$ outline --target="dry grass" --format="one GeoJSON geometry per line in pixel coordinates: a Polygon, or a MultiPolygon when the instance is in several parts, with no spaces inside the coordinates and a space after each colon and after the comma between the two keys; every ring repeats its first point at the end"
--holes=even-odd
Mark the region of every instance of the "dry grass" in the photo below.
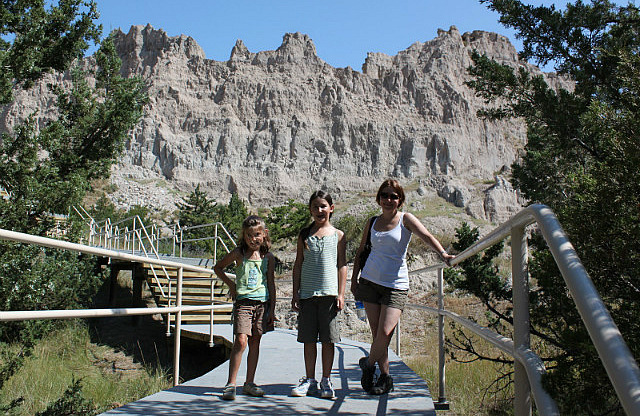
{"type": "MultiPolygon", "coordinates": [[[[450,405],[450,411],[438,411],[439,415],[490,415],[510,414],[511,405],[508,399],[513,393],[510,387],[500,393],[495,393],[494,382],[501,374],[502,366],[488,361],[477,361],[466,363],[454,361],[447,353],[445,368],[446,381],[445,396],[450,405]]],[[[403,314],[401,326],[401,356],[410,367],[427,382],[431,391],[434,401],[438,400],[439,391],[438,380],[438,333],[436,316],[426,311],[407,308],[403,314]]],[[[471,297],[446,296],[445,302],[446,308],[464,316],[473,316],[481,322],[484,314],[477,300],[471,297]]],[[[475,343],[475,348],[488,355],[497,355],[495,348],[479,339],[475,343]]],[[[434,293],[429,293],[418,299],[416,303],[435,306],[436,300],[434,293]]],[[[449,338],[453,336],[453,328],[445,319],[445,336],[449,338]]],[[[457,351],[456,358],[469,359],[457,351]]],[[[391,345],[395,350],[395,339],[391,345]]]]}
{"type": "Polygon", "coordinates": [[[82,379],[82,395],[94,403],[99,411],[107,410],[170,387],[168,377],[157,369],[145,368],[133,362],[130,358],[116,352],[109,347],[97,345],[91,342],[88,328],[82,324],[71,324],[66,328],[51,334],[36,344],[33,356],[27,359],[24,365],[4,386],[0,393],[0,402],[6,403],[15,398],[24,397],[24,402],[15,415],[32,415],[45,409],[47,405],[59,398],[67,387],[71,384],[73,379],[82,379]]]}

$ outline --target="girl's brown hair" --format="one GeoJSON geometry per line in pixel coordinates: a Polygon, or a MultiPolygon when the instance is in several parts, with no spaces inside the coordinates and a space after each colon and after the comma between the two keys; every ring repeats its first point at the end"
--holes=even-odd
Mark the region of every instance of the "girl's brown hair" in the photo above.
{"type": "Polygon", "coordinates": [[[242,230],[241,235],[239,239],[238,245],[242,254],[244,255],[248,248],[247,244],[245,240],[245,235],[246,231],[250,228],[256,227],[260,227],[264,231],[264,235],[262,244],[260,248],[260,252],[263,256],[268,253],[270,249],[271,243],[266,227],[264,220],[260,217],[256,215],[250,215],[243,221],[242,226],[242,230]]]}
{"type": "Polygon", "coordinates": [[[378,190],[376,197],[376,202],[380,204],[381,194],[385,188],[389,187],[393,189],[398,194],[399,198],[399,203],[398,208],[401,208],[405,201],[405,195],[404,191],[402,187],[397,180],[393,179],[386,179],[381,185],[378,190]]]}
{"type": "MultiPolygon", "coordinates": [[[[314,200],[318,198],[323,199],[330,205],[333,205],[333,201],[331,195],[327,192],[322,190],[318,190],[313,193],[309,199],[308,206],[310,209],[314,200]]],[[[306,240],[309,235],[314,222],[312,221],[309,225],[301,229],[299,233],[299,237],[303,240],[305,248],[308,249],[306,240]]],[[[333,216],[331,212],[330,217],[333,216]]]]}

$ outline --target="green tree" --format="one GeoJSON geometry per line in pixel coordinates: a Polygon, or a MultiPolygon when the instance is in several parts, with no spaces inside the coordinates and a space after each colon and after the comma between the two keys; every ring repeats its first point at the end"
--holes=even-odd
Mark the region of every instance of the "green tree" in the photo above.
{"type": "Polygon", "coordinates": [[[89,211],[91,216],[96,222],[100,222],[110,218],[112,219],[119,218],[120,214],[115,206],[108,197],[104,194],[102,194],[95,204],[91,207],[89,211]]]}
{"type": "Polygon", "coordinates": [[[310,215],[308,207],[304,204],[297,202],[290,198],[286,204],[272,208],[265,220],[272,240],[275,241],[283,239],[292,239],[296,238],[300,230],[310,223],[310,215]]]}
{"type": "Polygon", "coordinates": [[[128,208],[128,210],[123,215],[124,221],[119,226],[124,229],[126,226],[129,230],[133,229],[134,223],[136,228],[140,228],[141,226],[140,221],[144,227],[150,226],[153,221],[150,216],[150,211],[149,207],[136,204],[128,208]]]}
{"type": "MultiPolygon", "coordinates": [[[[511,290],[508,283],[500,276],[499,270],[494,261],[503,249],[503,242],[494,245],[480,254],[475,255],[461,263],[460,269],[446,269],[445,274],[446,281],[458,289],[475,294],[490,311],[495,315],[497,319],[513,323],[508,310],[506,314],[498,308],[499,304],[511,298],[511,290]]],[[[456,240],[452,245],[457,252],[461,252],[475,243],[479,238],[479,228],[471,228],[465,221],[456,231],[456,240]]]]}
{"type": "Polygon", "coordinates": [[[97,407],[93,402],[82,395],[82,386],[81,379],[76,379],[74,378],[61,397],[49,404],[45,410],[41,412],[37,412],[35,416],[84,416],[92,416],[96,414],[97,407]]]}
{"type": "MultiPolygon", "coordinates": [[[[8,344],[0,343],[0,391],[4,385],[24,364],[26,358],[32,355],[33,351],[33,345],[26,345],[16,354],[11,352],[7,345],[8,344]]],[[[0,403],[0,411],[10,415],[13,410],[18,408],[24,401],[24,397],[19,397],[6,404],[0,403]]]]}
{"type": "Polygon", "coordinates": [[[40,130],[36,129],[35,114],[11,133],[3,133],[0,145],[0,185],[11,193],[10,199],[0,201],[0,227],[36,234],[44,234],[51,226],[47,213],[68,213],[69,206],[80,204],[94,179],[108,177],[110,168],[121,151],[127,134],[140,118],[146,99],[145,86],[138,78],[124,79],[114,68],[119,65],[113,42],[107,38],[96,54],[97,69],[84,73],[76,66],[71,69],[72,86],[49,85],[57,97],[57,118],[48,122],[40,130]],[[96,81],[95,88],[89,87],[87,75],[94,76],[96,81]],[[49,155],[43,159],[42,154],[49,155]]]}
{"type": "Polygon", "coordinates": [[[223,224],[232,235],[239,236],[241,235],[242,223],[248,215],[248,211],[244,203],[236,193],[232,193],[228,204],[219,204],[214,208],[217,216],[217,221],[223,224]]]}
{"type": "Polygon", "coordinates": [[[198,185],[195,190],[191,192],[188,196],[181,201],[176,203],[177,213],[179,223],[183,226],[193,226],[216,222],[216,201],[208,197],[206,193],[200,190],[200,186],[198,185]]]}
{"type": "MultiPolygon", "coordinates": [[[[188,196],[181,201],[176,203],[178,220],[181,227],[192,227],[200,225],[210,224],[217,222],[217,203],[211,198],[209,198],[205,192],[200,190],[199,184],[188,196]]],[[[197,228],[187,232],[184,236],[185,239],[195,239],[208,237],[212,237],[212,228],[208,227],[197,228]]],[[[193,242],[193,246],[199,250],[204,250],[208,253],[213,253],[214,247],[214,242],[209,240],[193,242]]]]}
{"type": "MultiPolygon", "coordinates": [[[[118,209],[104,193],[90,209],[90,214],[95,221],[99,223],[108,219],[110,220],[112,224],[118,224],[119,228],[123,229],[126,227],[130,230],[132,229],[134,221],[134,217],[138,217],[143,225],[147,226],[152,223],[151,212],[149,207],[136,204],[130,207],[126,210],[118,209]]],[[[140,223],[136,223],[136,227],[140,227],[140,223]]]]}
{"type": "MultiPolygon", "coordinates": [[[[207,224],[221,223],[234,239],[234,244],[240,234],[243,220],[248,216],[248,211],[244,203],[236,193],[232,193],[228,204],[221,204],[210,198],[198,187],[181,202],[175,203],[178,210],[177,216],[181,226],[190,227],[207,224]]],[[[188,248],[197,252],[192,255],[203,255],[202,250],[212,255],[214,248],[214,240],[209,240],[192,242],[188,248]]],[[[185,231],[184,239],[192,239],[212,237],[215,230],[211,227],[204,227],[185,231]]],[[[218,249],[218,258],[227,253],[218,249]]],[[[231,249],[229,241],[226,245],[231,249]]],[[[219,231],[219,235],[224,238],[219,231]]]]}
{"type": "MultiPolygon", "coordinates": [[[[138,78],[123,78],[120,74],[120,61],[110,38],[105,39],[94,57],[96,66],[84,65],[81,59],[89,40],[98,40],[101,29],[93,23],[97,15],[95,3],[78,0],[64,0],[46,7],[44,1],[9,1],[0,3],[0,25],[2,37],[0,44],[0,60],[3,70],[0,76],[0,99],[4,104],[11,100],[13,89],[28,88],[48,71],[67,71],[64,83],[49,84],[49,88],[56,98],[46,112],[56,117],[36,122],[38,114],[32,114],[12,131],[3,132],[0,142],[0,185],[11,193],[9,198],[0,200],[0,227],[36,235],[46,235],[53,225],[49,214],[67,213],[70,206],[81,202],[94,179],[108,177],[111,166],[123,148],[124,140],[141,115],[146,101],[145,84],[138,78]]],[[[62,309],[88,305],[103,276],[95,273],[95,259],[51,249],[0,242],[0,256],[3,260],[0,269],[0,302],[3,310],[62,309]]],[[[3,325],[0,332],[0,341],[12,341],[37,336],[52,325],[54,321],[38,321],[34,323],[3,325]]],[[[72,240],[78,235],[73,231],[66,237],[72,240]]]]}
{"type": "MultiPolygon", "coordinates": [[[[520,57],[543,65],[553,63],[557,71],[573,80],[573,88],[556,90],[548,86],[543,77],[530,74],[523,68],[516,70],[474,53],[473,81],[469,83],[490,105],[481,115],[488,117],[521,117],[528,126],[526,151],[513,167],[513,183],[529,200],[549,205],[559,218],[636,359],[640,356],[640,273],[638,269],[640,232],[640,179],[637,166],[640,159],[640,91],[638,77],[640,70],[640,13],[635,5],[619,6],[605,0],[569,3],[564,10],[544,6],[534,7],[515,0],[481,1],[501,15],[500,22],[516,30],[516,36],[524,42],[520,57]]],[[[531,309],[531,327],[544,336],[543,357],[552,363],[545,382],[564,413],[622,414],[622,410],[553,260],[540,237],[535,233],[531,241],[532,255],[530,270],[532,278],[531,309]]]]}
{"type": "Polygon", "coordinates": [[[98,16],[95,2],[80,0],[64,0],[47,8],[44,0],[5,0],[0,3],[0,55],[0,104],[6,104],[12,101],[14,88],[29,88],[46,73],[52,70],[63,71],[67,69],[70,62],[80,56],[87,50],[88,42],[98,42],[102,28],[94,23],[98,16]]]}

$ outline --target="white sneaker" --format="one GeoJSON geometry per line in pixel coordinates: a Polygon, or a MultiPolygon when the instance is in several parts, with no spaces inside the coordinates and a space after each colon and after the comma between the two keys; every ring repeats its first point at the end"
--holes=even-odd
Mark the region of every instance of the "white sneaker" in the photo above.
{"type": "Polygon", "coordinates": [[[332,383],[330,378],[323,378],[321,381],[320,386],[321,394],[321,398],[327,398],[332,399],[335,397],[335,393],[333,388],[332,383]]]}
{"type": "Polygon", "coordinates": [[[311,394],[316,394],[318,389],[317,381],[315,379],[311,379],[304,377],[299,380],[298,386],[294,387],[291,392],[291,396],[296,397],[302,397],[311,394]]]}

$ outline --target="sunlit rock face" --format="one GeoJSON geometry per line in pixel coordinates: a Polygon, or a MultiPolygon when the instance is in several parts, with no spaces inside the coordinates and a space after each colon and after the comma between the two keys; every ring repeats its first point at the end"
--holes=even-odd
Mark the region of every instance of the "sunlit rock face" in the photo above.
{"type": "MultiPolygon", "coordinates": [[[[118,189],[112,196],[117,204],[145,203],[174,208],[175,197],[168,189],[188,191],[196,187],[225,202],[234,191],[252,206],[279,206],[289,198],[303,200],[314,190],[323,187],[339,197],[349,193],[376,190],[380,180],[389,177],[431,188],[455,204],[466,207],[473,216],[494,220],[520,203],[515,192],[501,182],[499,199],[495,190],[480,189],[514,161],[525,144],[525,129],[521,121],[487,121],[475,115],[484,104],[465,83],[473,49],[512,66],[522,65],[513,46],[503,35],[477,31],[461,35],[455,27],[439,31],[435,40],[417,42],[393,56],[369,52],[361,70],[332,67],[317,56],[314,43],[306,34],[285,33],[281,46],[275,51],[250,52],[240,39],[233,48],[228,61],[209,60],[195,40],[187,36],[169,37],[164,31],[147,26],[132,26],[128,33],[115,31],[115,41],[125,75],[139,75],[148,83],[150,102],[138,127],[132,132],[124,154],[111,175],[118,189]],[[156,184],[156,190],[142,184],[156,184]]],[[[14,118],[47,97],[38,88],[19,96],[15,104],[3,110],[0,128],[10,129],[14,118]]]]}

